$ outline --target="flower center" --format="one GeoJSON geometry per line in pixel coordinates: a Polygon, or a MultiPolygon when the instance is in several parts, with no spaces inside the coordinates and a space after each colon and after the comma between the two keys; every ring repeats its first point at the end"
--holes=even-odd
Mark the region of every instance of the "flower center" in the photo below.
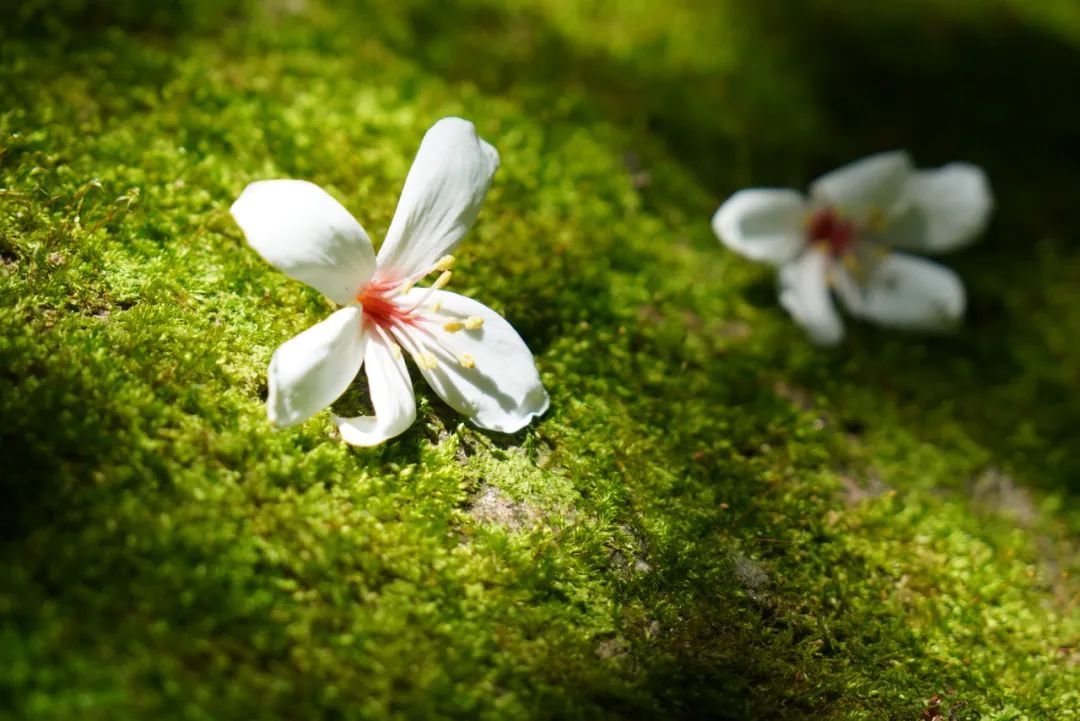
{"type": "Polygon", "coordinates": [[[417,323],[417,317],[414,309],[404,308],[396,303],[393,298],[401,292],[401,283],[383,280],[371,282],[361,290],[356,299],[363,309],[363,318],[365,323],[376,326],[385,330],[389,330],[399,325],[411,325],[417,323]]]}
{"type": "Polygon", "coordinates": [[[422,304],[431,296],[431,291],[443,288],[448,284],[452,275],[449,269],[454,264],[454,257],[446,255],[426,270],[405,278],[382,276],[376,276],[357,294],[356,300],[363,309],[365,325],[391,331],[408,326],[416,326],[424,319],[420,311],[422,304]],[[434,272],[442,272],[428,291],[417,300],[403,303],[401,297],[408,293],[417,282],[434,272]]]}
{"type": "Polygon", "coordinates": [[[827,206],[814,212],[806,223],[808,240],[812,244],[823,244],[834,257],[842,257],[849,251],[856,240],[856,228],[854,222],[841,217],[832,206],[827,206]]]}
{"type": "Polygon", "coordinates": [[[425,305],[434,292],[443,288],[450,282],[454,256],[446,255],[426,270],[403,279],[377,275],[356,295],[356,300],[363,310],[363,322],[368,329],[376,333],[390,346],[396,357],[400,357],[402,349],[409,353],[420,368],[434,370],[442,362],[455,362],[464,369],[476,368],[476,359],[469,353],[454,352],[447,344],[446,337],[455,333],[480,331],[485,321],[481,316],[444,316],[440,320],[441,300],[436,299],[430,306],[425,305]],[[418,297],[402,298],[412,290],[416,282],[435,272],[441,273],[431,286],[418,292],[418,297]]]}

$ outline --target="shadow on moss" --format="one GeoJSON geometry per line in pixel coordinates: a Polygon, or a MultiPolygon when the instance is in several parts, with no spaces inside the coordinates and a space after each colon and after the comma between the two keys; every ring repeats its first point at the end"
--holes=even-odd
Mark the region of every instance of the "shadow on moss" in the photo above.
{"type": "Polygon", "coordinates": [[[93,43],[95,34],[107,28],[172,35],[189,30],[203,30],[215,27],[231,18],[238,17],[242,10],[251,6],[250,0],[164,0],[157,2],[144,2],[140,0],[27,0],[5,10],[3,23],[0,27],[0,37],[44,37],[69,41],[75,44],[93,43]]]}
{"type": "MultiPolygon", "coordinates": [[[[1002,6],[973,18],[922,15],[917,9],[855,12],[819,0],[794,7],[757,4],[744,6],[764,32],[782,38],[792,57],[803,58],[830,131],[829,162],[839,162],[881,148],[908,146],[921,164],[932,165],[958,158],[977,161],[989,170],[999,207],[988,237],[977,247],[945,262],[955,265],[969,284],[969,326],[955,339],[889,338],[887,331],[858,330],[830,369],[864,386],[898,397],[913,428],[927,415],[921,411],[945,401],[956,406],[959,423],[1010,467],[1025,469],[1025,482],[1080,495],[1080,453],[1073,451],[1080,410],[1072,400],[1080,390],[1078,346],[1061,340],[1078,332],[1074,317],[1040,323],[1057,301],[1047,289],[1077,273],[1080,181],[1062,159],[1080,156],[1080,77],[1078,48],[1028,25],[1002,6]],[[1056,355],[1060,362],[1047,365],[1032,361],[1056,355]]],[[[922,432],[931,440],[948,429],[930,426],[922,432]]]]}

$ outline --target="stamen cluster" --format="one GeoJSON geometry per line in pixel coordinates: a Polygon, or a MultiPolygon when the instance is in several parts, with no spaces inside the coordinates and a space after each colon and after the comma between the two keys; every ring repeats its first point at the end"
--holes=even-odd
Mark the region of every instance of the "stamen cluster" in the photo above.
{"type": "Polygon", "coordinates": [[[807,223],[807,233],[810,244],[823,244],[834,257],[843,257],[851,248],[856,238],[856,228],[854,222],[841,217],[834,207],[827,206],[814,211],[807,223]]]}
{"type": "Polygon", "coordinates": [[[405,279],[396,279],[384,277],[374,278],[357,293],[356,301],[364,309],[364,323],[370,327],[377,327],[387,332],[399,327],[416,325],[422,319],[418,310],[428,298],[432,291],[444,288],[452,278],[451,268],[456,260],[452,255],[445,255],[429,269],[405,279]],[[398,299],[410,292],[417,282],[435,272],[442,272],[438,278],[420,299],[408,305],[401,304],[398,299]]]}
{"type": "Polygon", "coordinates": [[[440,290],[450,283],[455,257],[446,254],[427,270],[402,280],[383,278],[374,279],[361,290],[355,299],[363,309],[363,322],[368,329],[380,334],[398,355],[404,345],[419,367],[429,370],[437,369],[440,356],[416,344],[406,331],[420,332],[425,341],[424,345],[452,358],[464,369],[475,369],[475,359],[470,353],[455,353],[447,348],[433,331],[437,326],[447,333],[456,333],[463,330],[480,330],[485,320],[479,316],[472,316],[459,320],[455,319],[440,323],[434,316],[441,308],[437,300],[426,313],[424,306],[434,291],[440,290]],[[441,275],[416,299],[405,302],[404,298],[415,288],[415,284],[437,271],[441,275]]]}

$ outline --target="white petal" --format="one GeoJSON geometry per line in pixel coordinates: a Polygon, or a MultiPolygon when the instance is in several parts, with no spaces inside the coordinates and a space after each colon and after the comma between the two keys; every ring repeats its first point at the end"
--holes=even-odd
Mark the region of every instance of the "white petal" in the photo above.
{"type": "Polygon", "coordinates": [[[312,286],[340,305],[346,305],[354,299],[358,291],[371,277],[376,263],[371,243],[363,228],[349,212],[321,188],[307,181],[285,179],[254,182],[249,185],[231,207],[232,214],[244,232],[248,242],[262,257],[290,277],[312,286]]]}
{"type": "Polygon", "coordinates": [[[959,162],[946,165],[938,169],[918,171],[909,178],[906,190],[906,212],[886,229],[879,239],[895,246],[928,253],[938,253],[957,249],[972,242],[986,227],[993,207],[993,198],[986,175],[978,166],[959,162]]]}
{"type": "Polygon", "coordinates": [[[843,285],[847,289],[839,293],[842,301],[853,315],[887,326],[914,330],[939,331],[952,329],[963,316],[965,305],[965,291],[962,283],[953,271],[935,262],[900,253],[892,253],[881,260],[863,282],[838,284],[838,292],[843,285]]]}
{"type": "MultiPolygon", "coordinates": [[[[436,367],[428,368],[421,358],[417,364],[428,383],[446,403],[482,428],[508,433],[516,432],[548,409],[549,397],[540,380],[533,357],[526,344],[510,324],[493,310],[474,300],[447,291],[434,291],[424,306],[423,316],[431,319],[408,331],[406,346],[417,346],[434,357],[436,367]],[[450,332],[444,328],[447,323],[465,323],[469,318],[482,319],[482,326],[473,329],[465,328],[450,332]],[[438,304],[440,310],[432,311],[433,304],[438,304]]],[[[409,299],[421,297],[423,290],[412,290],[409,299]]]]}
{"type": "Polygon", "coordinates": [[[380,274],[401,278],[429,270],[430,266],[453,249],[474,222],[499,164],[499,157],[495,148],[479,138],[472,123],[458,118],[443,118],[427,131],[405,182],[396,212],[378,256],[380,274]]]}
{"type": "Polygon", "coordinates": [[[416,411],[412,384],[400,350],[383,336],[380,331],[372,331],[366,334],[365,364],[370,396],[375,415],[349,418],[334,417],[343,441],[352,445],[371,446],[379,444],[404,432],[415,421],[416,411]]]}
{"type": "Polygon", "coordinates": [[[328,318],[281,345],[272,356],[269,367],[269,392],[267,406],[270,421],[277,426],[290,426],[301,422],[328,406],[344,392],[355,377],[363,361],[363,346],[362,311],[356,307],[347,307],[337,311],[328,318]]]}
{"type": "Polygon", "coordinates": [[[780,284],[780,303],[804,329],[813,343],[824,346],[836,345],[843,337],[844,329],[830,294],[827,277],[830,260],[825,250],[808,249],[795,259],[781,266],[779,274],[780,284]]]}
{"type": "Polygon", "coordinates": [[[860,222],[866,221],[875,216],[888,216],[897,211],[904,198],[905,189],[913,168],[910,158],[903,150],[876,154],[844,166],[819,178],[811,184],[810,192],[816,202],[833,206],[843,215],[860,222]]]}
{"type": "Polygon", "coordinates": [[[795,191],[782,189],[747,189],[735,193],[714,214],[712,224],[715,233],[726,246],[750,259],[777,264],[781,264],[793,258],[805,245],[805,217],[807,210],[803,197],[795,191]]]}

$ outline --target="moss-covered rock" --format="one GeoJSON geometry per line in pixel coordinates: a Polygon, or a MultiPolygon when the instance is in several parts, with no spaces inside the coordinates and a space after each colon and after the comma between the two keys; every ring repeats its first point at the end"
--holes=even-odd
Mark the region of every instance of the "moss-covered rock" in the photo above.
{"type": "MultiPolygon", "coordinates": [[[[116,4],[29,2],[0,34],[0,716],[23,719],[417,718],[1068,719],[1080,717],[1080,455],[1080,256],[1076,244],[1079,17],[1073,2],[908,2],[877,10],[831,0],[799,3],[564,1],[338,4],[317,2],[116,4]],[[461,248],[455,286],[500,310],[530,343],[554,402],[544,419],[514,437],[477,432],[418,384],[419,422],[381,449],[351,449],[336,439],[327,414],[277,433],[265,421],[265,366],[275,346],[327,314],[328,301],[268,267],[246,245],[226,209],[249,180],[301,176],[330,189],[376,238],[383,236],[420,135],[437,118],[453,114],[471,118],[504,159],[479,220],[461,248]],[[986,241],[950,259],[970,286],[970,319],[955,337],[921,337],[856,326],[836,352],[812,349],[776,303],[772,274],[719,248],[707,220],[723,196],[746,184],[802,185],[816,173],[877,149],[907,145],[925,165],[963,157],[989,168],[1001,209],[986,241]]],[[[364,404],[358,387],[338,407],[364,404]]]]}

